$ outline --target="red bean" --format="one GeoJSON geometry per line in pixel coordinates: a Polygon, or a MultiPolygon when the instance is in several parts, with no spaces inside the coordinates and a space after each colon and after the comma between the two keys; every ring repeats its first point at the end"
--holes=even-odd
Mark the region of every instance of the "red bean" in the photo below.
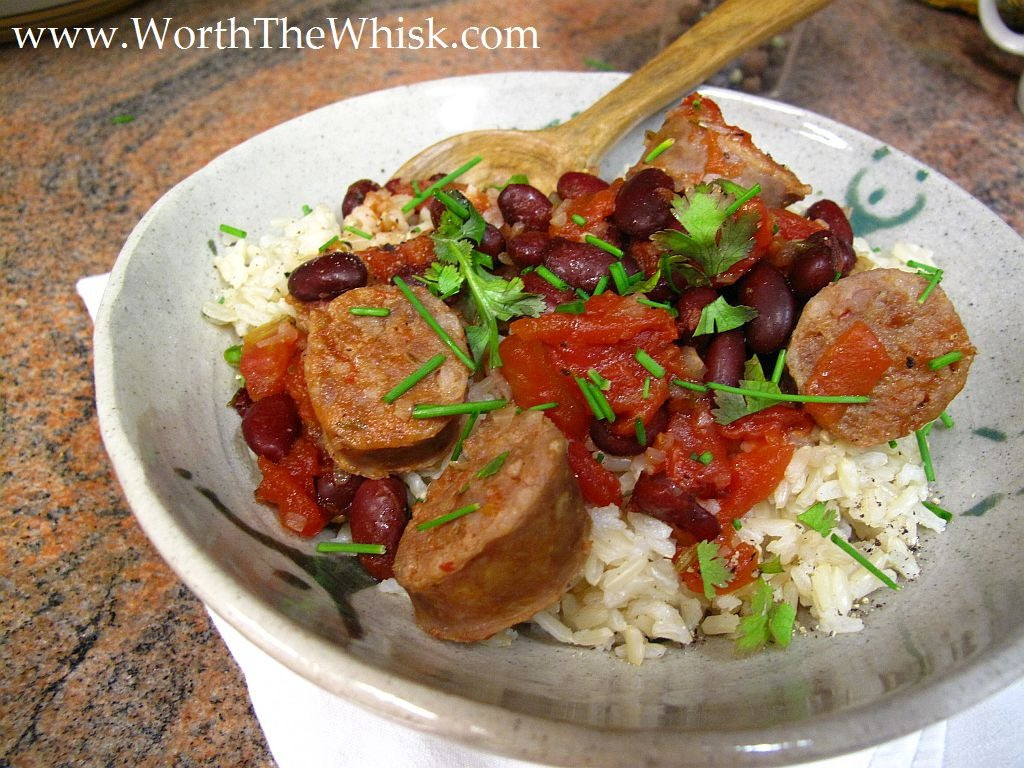
{"type": "Polygon", "coordinates": [[[813,247],[800,254],[794,259],[788,274],[789,283],[797,297],[803,300],[809,299],[833,280],[837,271],[832,250],[826,243],[818,247],[813,247]]]}
{"type": "Polygon", "coordinates": [[[348,514],[353,542],[385,545],[384,555],[359,555],[360,563],[370,575],[379,580],[393,577],[393,566],[400,539],[408,521],[407,489],[400,479],[392,476],[381,479],[368,479],[361,483],[355,493],[348,514]]]}
{"type": "Polygon", "coordinates": [[[743,374],[746,357],[746,347],[741,329],[736,329],[717,334],[711,342],[704,356],[706,370],[704,378],[706,382],[712,381],[731,386],[737,386],[743,374]]]}
{"type": "Polygon", "coordinates": [[[713,514],[698,503],[694,495],[663,473],[651,474],[645,472],[639,476],[633,491],[632,501],[641,511],[666,523],[689,533],[699,540],[712,540],[721,533],[721,525],[713,514]]]}
{"type": "Polygon", "coordinates": [[[652,444],[654,438],[664,430],[668,422],[668,415],[667,408],[663,405],[653,416],[645,426],[646,444],[641,445],[633,429],[628,435],[621,435],[614,432],[608,422],[601,420],[595,420],[591,423],[590,435],[597,448],[608,454],[618,456],[632,456],[641,454],[646,450],[646,446],[652,444]]]}
{"type": "Polygon", "coordinates": [[[245,387],[241,387],[234,394],[228,405],[233,408],[240,417],[244,417],[246,413],[252,405],[253,401],[245,387]]]}
{"type": "Polygon", "coordinates": [[[351,253],[340,251],[330,251],[299,266],[288,278],[288,290],[293,297],[303,302],[330,300],[347,291],[367,284],[367,269],[360,259],[351,253]]]}
{"type": "Polygon", "coordinates": [[[504,237],[498,228],[487,222],[484,233],[478,246],[478,250],[494,258],[506,250],[506,242],[504,237]]]}
{"type": "Polygon", "coordinates": [[[561,238],[554,238],[548,247],[544,259],[545,266],[553,273],[574,287],[593,292],[602,276],[608,275],[609,266],[617,260],[615,256],[589,243],[572,241],[561,238]]]}
{"type": "Polygon", "coordinates": [[[343,217],[349,215],[353,210],[364,202],[366,196],[369,192],[379,190],[380,185],[369,179],[361,179],[351,184],[348,189],[343,199],[341,210],[343,217]]]}
{"type": "Polygon", "coordinates": [[[426,206],[429,213],[430,219],[435,228],[440,226],[442,216],[447,207],[436,197],[431,197],[426,201],[426,206]]]}
{"type": "Polygon", "coordinates": [[[254,453],[275,462],[280,462],[286,455],[301,432],[301,424],[295,403],[287,393],[279,393],[255,401],[248,409],[242,419],[242,433],[247,444],[254,453]]]}
{"type": "Polygon", "coordinates": [[[578,296],[571,290],[560,290],[534,272],[522,275],[525,292],[537,294],[544,298],[549,310],[561,304],[575,300],[578,296]]]}
{"type": "Polygon", "coordinates": [[[551,240],[547,233],[539,231],[526,231],[510,239],[507,243],[507,252],[509,257],[514,264],[521,268],[528,266],[537,266],[543,263],[546,251],[551,240]]]}
{"type": "Polygon", "coordinates": [[[678,315],[676,323],[680,338],[683,343],[689,343],[693,338],[693,334],[699,323],[703,308],[717,299],[719,295],[713,288],[704,286],[685,288],[676,305],[678,315]]]}
{"type": "Polygon", "coordinates": [[[315,479],[315,487],[318,505],[330,516],[334,517],[347,514],[356,492],[365,479],[361,476],[347,473],[337,468],[315,479]]]}
{"type": "Polygon", "coordinates": [[[822,199],[813,204],[807,211],[807,218],[822,221],[827,225],[836,238],[848,245],[852,245],[853,239],[852,227],[846,215],[840,206],[830,199],[822,199]]]}
{"type": "Polygon", "coordinates": [[[856,264],[857,258],[851,243],[844,240],[840,237],[830,237],[831,244],[834,262],[840,275],[844,276],[848,275],[856,264]]]}
{"type": "Polygon", "coordinates": [[[508,184],[499,195],[498,204],[507,225],[512,225],[521,222],[526,229],[546,230],[549,224],[553,206],[549,199],[541,192],[533,186],[526,184],[508,184]]]}
{"type": "Polygon", "coordinates": [[[609,187],[607,182],[592,174],[583,172],[570,171],[562,175],[557,182],[556,190],[558,195],[564,200],[574,199],[599,192],[609,187]]]}
{"type": "Polygon", "coordinates": [[[671,190],[675,187],[672,178],[660,168],[647,168],[634,175],[625,182],[617,193],[613,220],[621,231],[634,238],[645,239],[655,232],[665,228],[673,221],[668,196],[663,190],[671,190]]]}
{"type": "Polygon", "coordinates": [[[796,320],[796,303],[792,292],[782,275],[767,262],[761,261],[742,278],[738,284],[737,299],[739,303],[754,308],[759,314],[745,325],[746,345],[752,351],[759,354],[773,353],[785,346],[796,320]]]}

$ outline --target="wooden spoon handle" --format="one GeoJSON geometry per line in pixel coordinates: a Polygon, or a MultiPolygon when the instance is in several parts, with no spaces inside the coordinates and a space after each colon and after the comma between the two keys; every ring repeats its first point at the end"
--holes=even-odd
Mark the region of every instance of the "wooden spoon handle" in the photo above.
{"type": "Polygon", "coordinates": [[[739,54],[805,18],[828,4],[831,0],[726,0],[720,6],[697,23],[631,76],[579,115],[554,129],[562,146],[573,146],[573,153],[588,167],[597,167],[606,151],[637,123],[682,96],[739,54]]]}

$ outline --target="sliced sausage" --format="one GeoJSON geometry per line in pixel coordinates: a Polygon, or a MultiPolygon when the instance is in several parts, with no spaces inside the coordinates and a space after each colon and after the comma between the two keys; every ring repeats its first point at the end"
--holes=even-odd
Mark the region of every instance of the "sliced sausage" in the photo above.
{"type": "MultiPolygon", "coordinates": [[[[341,470],[375,479],[432,465],[454,444],[459,426],[452,418],[414,420],[411,410],[416,403],[450,404],[463,401],[470,373],[423,320],[396,287],[384,284],[349,290],[325,306],[313,308],[309,313],[307,346],[303,357],[305,376],[313,409],[324,431],[325,447],[341,470]],[[443,364],[391,404],[383,402],[382,396],[439,352],[447,356],[443,364]],[[364,306],[390,309],[388,317],[353,316],[349,309],[364,306]]],[[[465,350],[465,335],[456,313],[421,287],[412,289],[442,327],[465,350]]]]}
{"type": "Polygon", "coordinates": [[[477,642],[530,617],[555,601],[571,586],[586,558],[590,519],[566,459],[567,443],[557,428],[541,413],[527,411],[517,415],[510,408],[493,414],[478,426],[464,445],[464,458],[452,464],[430,486],[427,501],[414,507],[413,516],[402,537],[394,567],[396,579],[410,594],[418,624],[434,637],[461,642],[477,642]],[[470,504],[481,506],[465,516],[421,531],[416,526],[470,504]],[[496,473],[480,478],[481,471],[505,451],[509,453],[496,473]]]}
{"type": "Polygon", "coordinates": [[[819,381],[838,340],[857,324],[863,324],[879,342],[890,360],[870,393],[871,402],[828,409],[824,419],[811,407],[812,416],[832,432],[858,445],[872,445],[901,437],[936,419],[964,386],[975,350],[954,307],[940,287],[936,287],[923,303],[918,300],[929,284],[925,276],[894,269],[875,269],[854,274],[825,287],[807,303],[792,334],[786,362],[801,394],[808,394],[816,375],[819,381]],[[963,357],[953,364],[932,371],[928,361],[957,350],[963,357]]]}

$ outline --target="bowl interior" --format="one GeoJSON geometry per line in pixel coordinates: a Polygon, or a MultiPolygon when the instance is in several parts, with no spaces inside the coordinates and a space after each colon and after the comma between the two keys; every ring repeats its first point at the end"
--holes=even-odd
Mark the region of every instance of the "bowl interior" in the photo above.
{"type": "MultiPolygon", "coordinates": [[[[944,283],[979,350],[967,388],[949,409],[957,425],[931,432],[941,503],[957,516],[944,535],[925,535],[919,555],[924,573],[899,593],[876,594],[861,633],[834,637],[798,636],[788,651],[737,659],[727,642],[703,642],[634,668],[605,653],[569,648],[524,632],[511,647],[450,645],[429,639],[414,626],[407,600],[372,588],[352,559],[317,555],[310,543],[283,533],[272,512],[253,501],[257,472],[241,438],[237,416],[226,406],[235,385],[221,352],[235,342],[229,332],[205,322],[198,308],[217,288],[210,250],[221,222],[259,233],[274,218],[322,200],[336,206],[349,182],[364,177],[383,180],[413,151],[445,135],[475,127],[541,127],[590,103],[621,77],[609,74],[521,73],[460,78],[394,89],[340,102],[273,129],[230,151],[170,191],[139,223],[117,262],[99,317],[96,338],[97,395],[104,438],[129,502],[163,557],[208,605],[275,657],[323,687],[411,724],[511,754],[554,762],[622,763],[643,750],[654,764],[765,764],[824,756],[899,736],[975,702],[1024,671],[1024,607],[1019,600],[1019,517],[1024,489],[1021,329],[1009,302],[1024,261],[1023,241],[984,207],[942,176],[865,135],[798,109],[726,91],[713,91],[728,120],[752,132],[755,141],[824,195],[854,207],[854,226],[879,247],[900,240],[927,244],[946,273],[944,283]]],[[[639,153],[642,130],[659,122],[654,118],[633,131],[605,163],[605,175],[619,174],[639,153]]]]}

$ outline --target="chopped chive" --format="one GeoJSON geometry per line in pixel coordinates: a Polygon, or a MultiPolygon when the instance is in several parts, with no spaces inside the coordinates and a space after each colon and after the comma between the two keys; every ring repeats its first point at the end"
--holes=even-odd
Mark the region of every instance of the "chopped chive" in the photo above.
{"type": "Polygon", "coordinates": [[[952,513],[951,513],[938,505],[923,499],[921,504],[927,509],[948,523],[952,521],[953,517],[952,513]]]}
{"type": "Polygon", "coordinates": [[[602,294],[607,288],[608,283],[609,279],[608,275],[602,275],[599,280],[594,290],[593,295],[596,296],[602,294]]]}
{"type": "Polygon", "coordinates": [[[587,403],[593,413],[598,420],[606,420],[613,423],[615,419],[614,413],[611,409],[609,404],[603,394],[597,386],[583,378],[578,376],[574,378],[587,403]]]}
{"type": "Polygon", "coordinates": [[[325,541],[318,543],[316,548],[318,553],[338,553],[382,555],[386,553],[386,547],[382,544],[378,544],[351,542],[343,542],[325,541]]]}
{"type": "Polygon", "coordinates": [[[590,58],[585,58],[584,63],[586,66],[592,69],[604,71],[612,71],[613,67],[608,63],[598,59],[590,58]]]}
{"type": "Polygon", "coordinates": [[[457,461],[461,456],[465,440],[467,439],[479,417],[479,412],[470,414],[460,433],[459,437],[453,450],[451,461],[457,461]]]}
{"type": "Polygon", "coordinates": [[[926,425],[926,427],[915,431],[915,435],[917,442],[926,478],[930,482],[934,482],[936,478],[927,438],[930,425],[926,425]]]}
{"type": "Polygon", "coordinates": [[[441,189],[466,172],[484,159],[480,156],[476,156],[462,166],[433,183],[423,190],[404,205],[401,209],[403,213],[407,213],[429,197],[437,190],[441,189]]]}
{"type": "Polygon", "coordinates": [[[668,303],[664,303],[651,300],[643,296],[641,296],[636,299],[637,303],[638,303],[651,308],[661,309],[666,311],[674,317],[678,316],[678,311],[668,303]]]}
{"type": "Polygon", "coordinates": [[[896,583],[873,564],[866,556],[837,534],[833,533],[830,537],[831,541],[842,549],[862,566],[891,589],[898,591],[901,587],[896,583]]]}
{"type": "Polygon", "coordinates": [[[305,217],[311,213],[312,213],[313,209],[307,204],[303,204],[302,208],[302,212],[305,217]]]}
{"type": "Polygon", "coordinates": [[[924,304],[931,293],[942,279],[943,275],[942,271],[938,270],[937,272],[930,274],[929,283],[921,294],[918,299],[918,304],[924,304]]]}
{"type": "Polygon", "coordinates": [[[671,147],[675,142],[675,138],[667,138],[660,143],[644,157],[644,163],[650,163],[659,156],[671,147]]]}
{"type": "Polygon", "coordinates": [[[758,569],[764,574],[783,573],[783,568],[780,555],[776,554],[772,559],[761,563],[758,569]]]}
{"type": "Polygon", "coordinates": [[[131,114],[121,114],[111,118],[111,122],[114,124],[126,124],[135,120],[135,116],[131,114]]]}
{"type": "Polygon", "coordinates": [[[319,247],[319,252],[323,253],[325,251],[336,243],[340,241],[340,236],[336,235],[324,243],[319,247]]]}
{"type": "Polygon", "coordinates": [[[606,456],[603,452],[599,452],[595,455],[595,459],[598,464],[603,464],[605,460],[606,456]]]}
{"type": "Polygon", "coordinates": [[[445,417],[449,416],[487,412],[499,409],[507,405],[508,401],[504,399],[489,400],[468,402],[452,404],[419,404],[415,405],[412,412],[413,418],[420,419],[445,417]]]}
{"type": "Polygon", "coordinates": [[[237,368],[241,360],[242,350],[242,345],[233,345],[224,350],[223,356],[225,361],[230,365],[237,368]]]}
{"type": "Polygon", "coordinates": [[[761,188],[759,184],[755,184],[750,188],[741,192],[740,188],[731,193],[739,193],[737,198],[726,210],[726,215],[731,215],[737,211],[741,206],[761,192],[761,188]]]}
{"type": "Polygon", "coordinates": [[[963,358],[963,354],[960,350],[955,350],[929,360],[928,365],[932,371],[936,371],[958,361],[963,358]]]}
{"type": "Polygon", "coordinates": [[[642,392],[642,398],[646,400],[650,398],[650,389],[651,377],[645,377],[642,392]]]}
{"type": "Polygon", "coordinates": [[[617,292],[624,295],[628,292],[630,285],[628,276],[622,263],[617,261],[609,265],[609,272],[614,283],[617,292]]]}
{"type": "Polygon", "coordinates": [[[845,404],[853,404],[870,402],[870,397],[865,395],[806,395],[779,393],[730,386],[714,382],[707,382],[706,388],[762,399],[785,402],[840,403],[845,404]]]}
{"type": "Polygon", "coordinates": [[[606,241],[593,235],[588,234],[584,236],[584,240],[588,243],[597,247],[619,258],[624,257],[624,251],[613,244],[606,241]]]}
{"type": "Polygon", "coordinates": [[[416,311],[461,362],[472,371],[476,370],[476,364],[438,323],[403,279],[397,276],[392,280],[416,311]]]}
{"type": "Polygon", "coordinates": [[[705,451],[698,455],[699,454],[693,453],[690,458],[706,466],[712,462],[714,458],[713,454],[709,451],[705,451]]]}
{"type": "Polygon", "coordinates": [[[345,232],[346,231],[368,240],[372,240],[374,236],[368,233],[353,226],[346,226],[343,228],[345,232]]]}
{"type": "Polygon", "coordinates": [[[459,216],[463,220],[467,219],[470,213],[468,209],[452,196],[440,189],[434,191],[433,196],[443,203],[446,208],[459,216]]]}
{"type": "Polygon", "coordinates": [[[898,448],[898,444],[896,440],[891,440],[888,442],[888,446],[892,449],[896,449],[898,448]]]}
{"type": "Polygon", "coordinates": [[[414,195],[419,195],[422,191],[418,180],[412,180],[411,185],[414,195]]]}
{"type": "Polygon", "coordinates": [[[552,272],[545,266],[541,265],[536,267],[534,271],[536,274],[547,282],[560,290],[566,290],[570,287],[566,282],[552,272]]]}
{"type": "Polygon", "coordinates": [[[581,298],[576,300],[560,304],[554,307],[555,312],[570,314],[583,314],[585,311],[585,303],[581,298]]]}
{"type": "Polygon", "coordinates": [[[438,353],[425,362],[415,371],[406,377],[382,397],[382,400],[387,403],[392,403],[408,391],[423,379],[443,364],[446,358],[443,353],[438,353]]]}
{"type": "Polygon", "coordinates": [[[649,355],[644,349],[638,348],[634,355],[635,360],[653,376],[659,379],[665,375],[666,369],[649,355]]]}
{"type": "Polygon", "coordinates": [[[551,409],[558,407],[559,403],[554,401],[550,402],[544,403],[528,407],[526,410],[533,411],[543,411],[551,409]]]}
{"type": "Polygon", "coordinates": [[[588,294],[585,290],[581,288],[577,288],[575,292],[577,296],[585,302],[591,298],[590,294],[588,294]]]}
{"type": "Polygon", "coordinates": [[[782,348],[779,352],[775,362],[774,369],[770,381],[776,384],[780,382],[784,369],[787,351],[786,348],[782,348]]]}
{"type": "Polygon", "coordinates": [[[383,307],[356,306],[349,308],[349,314],[357,316],[386,317],[390,315],[391,311],[389,308],[383,307]]]}
{"type": "Polygon", "coordinates": [[[509,449],[496,456],[482,468],[475,473],[475,478],[482,479],[495,475],[502,468],[510,453],[509,449]]]}
{"type": "Polygon", "coordinates": [[[733,528],[738,531],[742,528],[742,520],[739,518],[734,518],[731,523],[733,528]]]}
{"type": "Polygon", "coordinates": [[[595,399],[603,415],[604,419],[610,423],[614,423],[616,419],[615,414],[600,387],[595,385],[592,389],[595,399]]]}
{"type": "Polygon", "coordinates": [[[948,429],[952,429],[955,425],[955,423],[951,416],[944,410],[940,415],[940,420],[944,427],[948,429]]]}
{"type": "Polygon", "coordinates": [[[481,507],[480,503],[472,503],[456,509],[448,513],[417,524],[416,529],[422,531],[441,525],[459,518],[476,511],[481,507]]]}
{"type": "Polygon", "coordinates": [[[937,267],[912,260],[907,260],[906,265],[927,274],[933,274],[940,273],[943,271],[937,267]]]}
{"type": "Polygon", "coordinates": [[[224,233],[242,240],[247,237],[247,232],[244,230],[236,228],[226,224],[220,224],[219,230],[224,233]]]}
{"type": "Polygon", "coordinates": [[[594,368],[589,368],[587,374],[588,378],[602,391],[608,391],[611,386],[611,382],[605,378],[594,368]]]}
{"type": "Polygon", "coordinates": [[[708,387],[703,384],[682,380],[678,378],[674,378],[671,383],[682,388],[702,393],[708,391],[708,387]]]}
{"type": "Polygon", "coordinates": [[[572,214],[571,218],[573,222],[580,226],[585,226],[587,222],[586,218],[579,214],[572,214]]]}
{"type": "Polygon", "coordinates": [[[645,427],[642,419],[636,418],[634,422],[634,427],[638,443],[642,446],[647,447],[647,436],[645,427]]]}

